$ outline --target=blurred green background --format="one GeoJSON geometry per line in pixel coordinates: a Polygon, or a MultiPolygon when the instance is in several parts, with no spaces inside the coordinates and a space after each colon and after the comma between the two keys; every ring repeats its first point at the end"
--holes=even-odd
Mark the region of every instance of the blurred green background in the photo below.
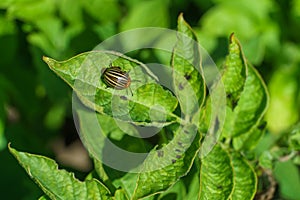
{"type": "MultiPolygon", "coordinates": [[[[149,0],[143,1],[132,0],[0,0],[0,150],[0,175],[1,179],[0,188],[2,199],[37,199],[43,192],[34,184],[12,156],[7,151],[7,143],[11,142],[13,147],[25,151],[44,155],[61,160],[64,166],[72,168],[78,177],[83,177],[90,168],[89,164],[82,166],[69,164],[62,160],[69,160],[74,161],[76,156],[87,159],[83,150],[76,154],[68,153],[69,147],[77,149],[73,144],[78,138],[72,116],[71,103],[72,91],[64,82],[53,73],[41,59],[44,55],[60,60],[67,59],[79,53],[91,50],[102,41],[111,36],[120,32],[134,28],[155,26],[176,29],[178,14],[183,12],[186,20],[195,30],[203,47],[207,50],[218,65],[222,63],[227,52],[228,36],[234,32],[241,42],[247,58],[260,72],[267,84],[271,98],[269,109],[266,118],[269,138],[277,138],[285,134],[289,134],[292,126],[299,121],[300,103],[300,0],[241,0],[237,1],[225,0],[210,0],[206,1],[198,0],[149,0]]],[[[294,192],[300,189],[299,167],[290,162],[281,162],[276,167],[275,174],[279,184],[277,195],[284,199],[300,199],[299,194],[294,192]],[[292,184],[296,189],[290,189],[292,184]]],[[[136,53],[136,58],[142,61],[152,60],[165,61],[152,52],[144,54],[136,53]]]]}

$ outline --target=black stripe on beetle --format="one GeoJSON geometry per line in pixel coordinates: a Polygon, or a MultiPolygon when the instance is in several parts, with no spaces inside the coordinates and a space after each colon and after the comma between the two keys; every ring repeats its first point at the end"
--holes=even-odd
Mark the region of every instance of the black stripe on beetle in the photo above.
{"type": "Polygon", "coordinates": [[[116,66],[110,66],[112,67],[104,68],[103,70],[101,78],[107,86],[115,89],[120,90],[128,88],[130,86],[131,80],[128,73],[124,71],[122,71],[120,67],[116,66]]]}

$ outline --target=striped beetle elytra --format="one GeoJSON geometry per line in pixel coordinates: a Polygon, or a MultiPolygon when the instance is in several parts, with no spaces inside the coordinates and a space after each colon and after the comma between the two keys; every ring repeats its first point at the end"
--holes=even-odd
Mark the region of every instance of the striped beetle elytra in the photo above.
{"type": "Polygon", "coordinates": [[[125,89],[129,87],[131,83],[131,80],[128,73],[124,71],[123,72],[119,66],[111,66],[107,68],[105,68],[103,69],[101,79],[102,77],[102,79],[106,85],[117,90],[120,90],[125,89]]]}

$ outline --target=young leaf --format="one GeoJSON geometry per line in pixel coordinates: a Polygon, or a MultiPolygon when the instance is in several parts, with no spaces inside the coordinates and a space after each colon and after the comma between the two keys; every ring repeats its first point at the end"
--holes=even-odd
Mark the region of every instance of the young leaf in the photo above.
{"type": "Polygon", "coordinates": [[[248,67],[248,73],[244,87],[237,105],[233,112],[234,116],[231,122],[232,128],[232,135],[236,136],[240,134],[245,133],[253,127],[258,126],[262,118],[265,113],[268,106],[268,101],[269,99],[266,86],[262,79],[256,70],[251,66],[248,67]]]}
{"type": "Polygon", "coordinates": [[[172,57],[171,64],[173,68],[173,83],[175,92],[180,103],[181,109],[183,113],[191,115],[201,108],[202,105],[205,98],[205,92],[206,90],[203,76],[202,75],[202,71],[200,49],[196,36],[191,27],[187,23],[184,19],[182,13],[178,19],[178,25],[177,42],[175,47],[173,51],[172,57]]]}
{"type": "Polygon", "coordinates": [[[237,39],[231,34],[230,41],[230,48],[228,56],[225,64],[226,68],[224,70],[222,77],[231,105],[228,105],[227,111],[228,115],[226,116],[225,123],[223,131],[223,135],[227,137],[231,137],[238,136],[244,133],[246,133],[251,129],[256,127],[260,122],[263,116],[266,111],[268,104],[268,95],[266,86],[262,79],[256,70],[247,61],[244,57],[242,51],[241,47],[237,39]]]}
{"type": "Polygon", "coordinates": [[[256,175],[253,169],[248,163],[240,154],[232,152],[231,157],[231,161],[233,166],[234,176],[234,189],[232,194],[231,195],[231,200],[249,199],[253,199],[256,192],[256,190],[257,180],[256,175]]]}
{"type": "Polygon", "coordinates": [[[199,198],[197,199],[228,199],[232,192],[234,186],[233,179],[234,178],[233,169],[231,163],[230,158],[227,152],[220,147],[220,145],[216,145],[206,157],[202,158],[201,168],[200,173],[200,186],[199,191],[200,189],[199,198]]]}
{"type": "Polygon", "coordinates": [[[151,152],[145,160],[141,169],[143,170],[138,176],[138,180],[136,186],[132,199],[138,199],[143,197],[148,196],[165,191],[171,186],[176,183],[179,178],[187,174],[191,167],[199,149],[200,134],[197,131],[197,126],[190,124],[183,127],[179,127],[173,139],[165,146],[161,149],[151,152]]]}
{"type": "Polygon", "coordinates": [[[27,153],[23,152],[19,152],[9,146],[9,150],[15,157],[28,174],[51,199],[100,199],[98,200],[107,199],[112,199],[110,192],[102,183],[95,179],[89,180],[82,182],[75,178],[73,174],[68,172],[64,170],[59,170],[57,165],[54,160],[41,156],[27,153]]]}
{"type": "Polygon", "coordinates": [[[244,84],[246,79],[246,73],[247,69],[246,62],[245,58],[244,58],[240,43],[234,35],[235,34],[231,34],[230,38],[229,49],[229,53],[224,64],[222,78],[226,92],[227,96],[231,96],[230,103],[232,104],[236,103],[243,89],[244,84]]]}
{"type": "Polygon", "coordinates": [[[172,113],[177,106],[177,101],[170,91],[164,89],[159,85],[155,83],[155,77],[147,68],[144,64],[125,56],[115,52],[103,51],[93,51],[78,55],[68,60],[60,62],[44,56],[43,59],[55,73],[61,77],[67,84],[71,86],[84,105],[101,113],[126,121],[132,121],[138,124],[149,125],[157,123],[163,125],[180,119],[172,113]],[[120,67],[122,71],[129,73],[131,80],[129,88],[118,90],[107,86],[103,80],[102,75],[103,70],[111,65],[120,67]],[[129,89],[133,92],[131,97],[129,89]]]}

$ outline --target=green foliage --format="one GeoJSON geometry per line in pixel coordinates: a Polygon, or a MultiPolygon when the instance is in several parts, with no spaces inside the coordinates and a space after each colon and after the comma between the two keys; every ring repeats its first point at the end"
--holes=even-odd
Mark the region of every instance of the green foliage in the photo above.
{"type": "Polygon", "coordinates": [[[262,62],[264,56],[268,51],[273,49],[278,50],[279,48],[279,33],[278,26],[271,18],[270,14],[274,12],[277,6],[275,1],[265,0],[255,0],[250,2],[246,0],[236,2],[234,1],[214,1],[218,3],[213,8],[206,12],[200,22],[201,28],[199,32],[200,35],[204,35],[203,42],[210,44],[208,48],[214,48],[217,44],[217,39],[220,37],[225,37],[233,32],[238,33],[245,42],[244,45],[246,50],[245,54],[251,63],[258,64],[262,62]],[[208,41],[204,41],[204,40],[208,39],[208,41]]]}
{"type": "Polygon", "coordinates": [[[173,68],[173,82],[176,94],[177,94],[183,114],[190,115],[199,110],[200,104],[201,106],[205,98],[205,93],[206,89],[204,85],[204,80],[202,76],[201,77],[202,72],[200,54],[200,48],[197,42],[197,38],[192,29],[184,20],[181,14],[178,19],[178,30],[180,34],[178,36],[178,40],[174,48],[172,56],[171,64],[173,68]],[[187,81],[185,77],[190,77],[187,81]]]}
{"type": "Polygon", "coordinates": [[[269,87],[271,98],[270,104],[270,108],[267,114],[266,118],[271,123],[269,127],[271,131],[275,133],[279,133],[290,127],[298,121],[299,117],[299,113],[295,112],[295,106],[296,108],[298,103],[297,101],[297,97],[299,93],[299,89],[298,85],[299,81],[299,76],[296,71],[296,66],[290,65],[292,66],[284,66],[278,70],[276,74],[272,77],[269,83],[269,87]],[[280,113],[280,116],[276,115],[276,113],[280,113]]]}
{"type": "Polygon", "coordinates": [[[147,27],[151,26],[158,27],[167,27],[169,23],[169,16],[167,13],[168,8],[169,0],[165,1],[155,0],[151,0],[153,1],[138,2],[140,1],[135,2],[132,6],[131,8],[132,10],[122,21],[121,27],[120,27],[122,31],[132,29],[132,28],[147,27]],[[155,15],[152,14],[155,13],[155,15]]]}
{"type": "Polygon", "coordinates": [[[59,170],[57,164],[52,160],[48,158],[40,156],[27,153],[17,152],[14,148],[9,147],[10,151],[27,171],[27,172],[42,189],[49,198],[54,199],[77,199],[75,198],[84,199],[111,199],[110,194],[108,190],[105,186],[95,179],[81,182],[74,177],[74,174],[69,173],[64,170],[59,170]]]}
{"type": "Polygon", "coordinates": [[[141,69],[146,67],[138,62],[127,57],[119,57],[118,53],[110,52],[95,51],[81,54],[69,60],[62,62],[58,62],[47,57],[43,57],[44,60],[54,72],[58,74],[68,85],[70,85],[84,104],[100,113],[108,115],[125,120],[126,114],[126,105],[129,104],[130,115],[132,120],[136,122],[146,123],[150,121],[157,123],[163,121],[162,116],[167,117],[167,122],[176,120],[176,116],[172,114],[177,105],[177,99],[168,91],[163,90],[161,86],[153,82],[154,80],[149,76],[145,76],[141,69]],[[111,64],[114,66],[121,66],[122,70],[131,72],[129,74],[132,80],[142,80],[134,84],[131,85],[131,89],[135,92],[132,98],[123,90],[117,92],[118,99],[112,96],[116,93],[114,88],[108,88],[106,84],[102,82],[99,82],[99,75],[104,68],[110,65],[110,61],[115,61],[111,64]],[[152,108],[156,105],[160,105],[160,108],[152,108]],[[140,64],[142,67],[135,67],[140,64]],[[150,116],[151,112],[155,113],[150,116]]]}
{"type": "MultiPolygon", "coordinates": [[[[142,76],[136,69],[138,63],[148,72],[147,66],[113,52],[97,51],[80,54],[66,61],[59,62],[47,57],[43,58],[52,70],[71,86],[83,104],[97,112],[98,117],[94,118],[95,114],[89,111],[77,111],[83,140],[94,158],[101,161],[102,150],[106,141],[97,134],[97,124],[107,123],[102,116],[114,117],[126,123],[122,109],[129,105],[130,115],[133,123],[138,124],[143,121],[145,126],[151,120],[151,124],[158,126],[159,120],[150,116],[143,116],[143,113],[149,113],[149,109],[157,104],[168,113],[157,113],[153,116],[166,115],[167,122],[179,123],[176,129],[169,129],[173,132],[174,138],[156,152],[155,147],[139,167],[143,171],[129,178],[136,185],[126,184],[122,185],[130,199],[138,199],[165,191],[189,171],[200,148],[199,144],[201,136],[196,125],[192,119],[196,108],[186,109],[190,105],[196,105],[200,102],[199,110],[204,99],[203,78],[196,75],[192,67],[193,59],[189,63],[181,57],[176,57],[180,51],[186,53],[191,51],[194,59],[199,58],[199,51],[194,51],[194,43],[185,42],[185,36],[178,35],[178,41],[173,51],[172,67],[182,76],[191,76],[188,81],[196,90],[196,100],[189,98],[181,99],[187,95],[180,92],[185,85],[175,72],[173,76],[174,88],[179,87],[176,92],[183,112],[193,121],[185,121],[172,113],[177,105],[176,99],[166,90],[154,82],[151,74],[142,76]],[[124,91],[117,92],[114,88],[105,87],[105,83],[99,82],[99,76],[104,66],[108,66],[111,59],[114,66],[119,66],[125,71],[133,70],[132,79],[144,80],[142,89],[132,86],[133,96],[122,96],[124,91]],[[119,100],[117,105],[111,101],[115,92],[119,100]],[[109,109],[118,107],[117,113],[109,109]],[[168,121],[173,118],[177,121],[168,121]],[[99,64],[103,66],[98,68],[99,64]]],[[[253,198],[256,191],[256,177],[252,169],[244,158],[237,152],[230,157],[229,153],[230,145],[223,149],[221,145],[217,144],[208,155],[201,158],[199,190],[197,195],[199,199],[215,198],[220,199],[237,198],[253,198]]],[[[229,60],[225,64],[224,72],[221,76],[226,80],[230,78],[234,81],[224,81],[226,88],[230,88],[236,81],[241,82],[237,78],[242,71],[249,72],[244,74],[245,81],[241,83],[240,89],[226,92],[235,96],[236,110],[246,109],[235,117],[243,123],[234,122],[229,127],[236,127],[243,130],[237,134],[227,135],[228,138],[239,136],[255,125],[260,118],[267,105],[267,97],[266,88],[261,86],[263,82],[251,68],[247,68],[246,62],[242,55],[242,51],[238,42],[232,34],[230,42],[229,60]],[[242,65],[241,59],[243,59],[244,69],[237,71],[242,65]],[[248,95],[254,92],[258,95],[248,95]],[[255,117],[249,118],[250,114],[255,117]],[[236,49],[231,52],[231,48],[236,49]],[[249,103],[253,106],[249,108],[249,103]],[[243,128],[244,124],[248,127],[243,128]],[[240,90],[240,94],[236,93],[240,90]]],[[[196,38],[191,29],[180,15],[178,23],[178,30],[191,38],[196,38]]],[[[52,195],[55,186],[48,185],[49,191],[43,191],[52,199],[59,194],[52,195]]],[[[33,179],[41,180],[45,173],[35,174],[31,172],[33,179]]],[[[235,119],[234,112],[225,119],[235,119]]],[[[110,192],[99,194],[104,199],[110,192]]],[[[199,68],[202,65],[196,62],[199,68]]],[[[233,131],[224,130],[234,134],[233,131]]],[[[102,131],[108,135],[107,130],[102,131]]],[[[23,161],[19,159],[24,166],[23,161]]],[[[39,185],[44,188],[43,184],[39,185]]]]}
{"type": "Polygon", "coordinates": [[[222,199],[228,199],[231,194],[233,190],[234,183],[233,176],[233,171],[231,163],[230,158],[227,152],[219,146],[217,144],[210,153],[201,161],[200,178],[200,189],[198,192],[199,199],[207,199],[211,198],[222,199]]]}
{"type": "MultiPolygon", "coordinates": [[[[179,199],[252,199],[271,192],[272,199],[299,199],[300,128],[300,66],[299,30],[300,0],[285,1],[263,0],[246,1],[192,0],[185,1],[89,0],[72,1],[68,0],[57,1],[47,0],[5,0],[0,2],[0,65],[0,144],[2,165],[0,169],[2,180],[1,189],[4,199],[179,199]],[[95,45],[120,32],[136,28],[155,26],[178,30],[177,40],[172,41],[173,52],[167,53],[149,49],[131,52],[127,56],[110,50],[90,51],[95,45]],[[94,162],[94,170],[88,176],[59,169],[54,160],[53,149],[49,148],[56,138],[66,137],[66,143],[77,134],[73,124],[71,108],[73,102],[78,108],[75,118],[79,124],[81,138],[94,162]],[[105,165],[102,161],[108,139],[122,150],[134,153],[150,153],[138,162],[128,163],[130,173],[121,172],[105,165]],[[129,73],[132,81],[130,87],[124,90],[117,90],[108,87],[99,78],[102,70],[112,64],[129,73]],[[221,71],[220,82],[209,83],[205,76],[210,72],[202,68],[206,64],[199,46],[191,41],[197,41],[209,52],[221,71]],[[145,63],[154,62],[171,65],[170,90],[156,82],[160,79],[145,63]],[[226,93],[226,114],[220,116],[212,109],[215,105],[213,93],[207,90],[208,85],[217,88],[223,82],[226,93]],[[138,127],[159,129],[155,138],[141,138],[138,127]],[[33,184],[9,154],[9,150],[37,185],[33,184]],[[8,141],[18,149],[37,152],[43,156],[26,153],[7,146],[8,141]],[[72,90],[76,92],[79,101],[71,102],[72,90]],[[212,133],[219,137],[210,137],[212,133]],[[181,11],[190,25],[185,21],[181,11]],[[48,64],[50,71],[43,61],[48,64]],[[81,175],[81,179],[74,178],[81,175]]],[[[132,39],[121,41],[122,48],[127,49],[134,46],[133,41],[147,40],[149,35],[133,35],[132,39]]],[[[118,163],[124,158],[115,156],[112,161],[118,163]]]]}
{"type": "Polygon", "coordinates": [[[280,162],[276,164],[274,171],[275,176],[279,183],[281,185],[280,190],[283,196],[284,197],[288,199],[299,199],[300,197],[299,193],[297,192],[299,188],[300,182],[300,178],[297,167],[291,162],[293,161],[287,161],[285,162],[280,162]]]}
{"type": "Polygon", "coordinates": [[[225,62],[224,71],[222,76],[227,95],[229,98],[229,108],[227,108],[228,114],[225,123],[225,128],[224,132],[231,137],[239,136],[244,133],[256,128],[263,116],[266,110],[268,103],[268,98],[267,89],[263,81],[254,68],[248,64],[247,60],[243,57],[243,53],[240,46],[238,42],[232,34],[231,39],[231,43],[229,47],[229,55],[225,62]]]}

